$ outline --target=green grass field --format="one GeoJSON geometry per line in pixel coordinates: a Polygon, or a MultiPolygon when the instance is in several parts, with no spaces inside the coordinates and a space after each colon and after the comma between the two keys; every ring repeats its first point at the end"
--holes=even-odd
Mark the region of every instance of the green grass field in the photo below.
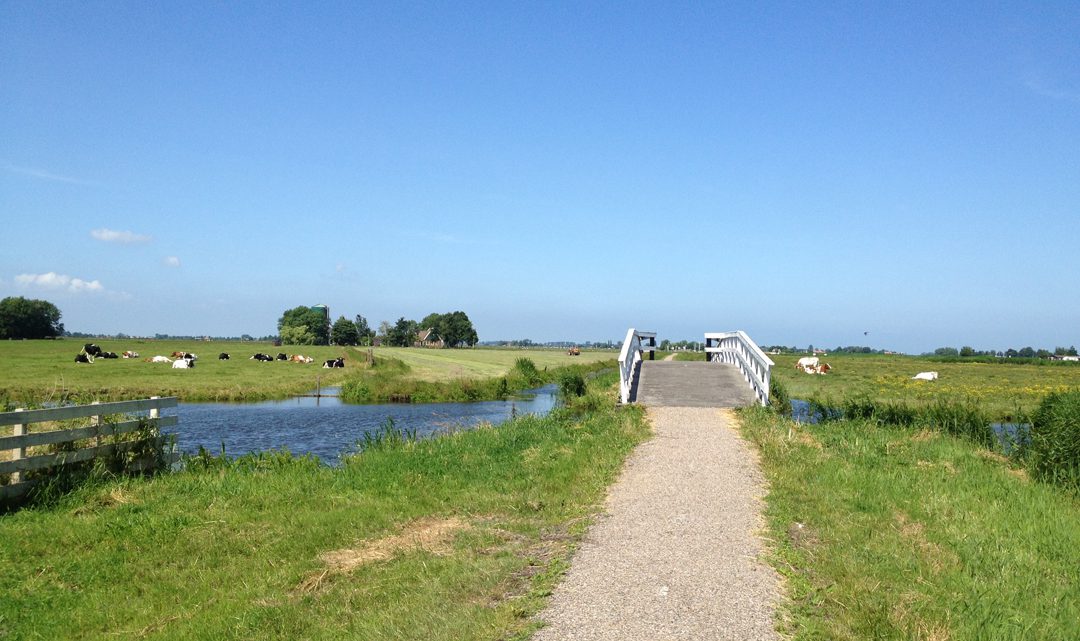
{"type": "Polygon", "coordinates": [[[1000,456],[960,439],[938,432],[877,425],[871,421],[846,421],[800,426],[760,408],[742,412],[743,433],[758,445],[770,486],[766,507],[773,565],[786,577],[789,594],[783,618],[792,639],[1048,640],[1075,639],[1080,626],[1080,500],[1056,486],[1034,482],[1000,456]]]}
{"type": "Polygon", "coordinates": [[[649,434],[640,407],[616,407],[615,376],[610,373],[591,382],[590,394],[544,418],[525,416],[495,428],[483,427],[416,442],[387,437],[335,468],[272,453],[231,462],[195,460],[183,471],[147,479],[101,481],[54,503],[0,516],[0,639],[294,639],[439,640],[524,639],[538,624],[533,620],[630,450],[649,434]]]}
{"type": "MultiPolygon", "coordinates": [[[[563,350],[537,349],[499,349],[491,348],[469,349],[429,349],[380,347],[373,350],[376,358],[384,357],[395,358],[407,364],[411,369],[408,376],[415,379],[433,381],[457,378],[491,378],[505,375],[513,369],[515,361],[520,358],[528,358],[540,369],[559,367],[618,359],[618,353],[614,351],[584,351],[578,356],[570,356],[563,350]]],[[[366,353],[366,348],[355,348],[359,354],[366,353]]]]}
{"type": "Polygon", "coordinates": [[[941,362],[921,357],[882,355],[853,355],[839,354],[820,357],[833,368],[827,375],[811,375],[795,369],[794,365],[800,355],[781,354],[769,357],[774,360],[773,377],[785,386],[791,398],[833,400],[862,395],[878,401],[902,401],[913,404],[928,404],[937,401],[973,401],[995,418],[1017,417],[1034,410],[1043,397],[1051,392],[1080,388],[1080,363],[1066,363],[1051,365],[963,362],[941,362]],[[910,378],[921,371],[937,371],[941,377],[935,381],[917,381],[910,378]]]}
{"type": "MultiPolygon", "coordinates": [[[[134,340],[102,340],[93,342],[108,352],[138,351],[140,359],[98,359],[92,364],[76,364],[73,359],[87,341],[69,339],[52,341],[0,341],[0,402],[12,407],[61,400],[121,400],[152,396],[175,396],[187,401],[250,401],[281,398],[314,390],[317,385],[335,385],[366,365],[367,348],[320,346],[274,346],[268,343],[134,340]],[[173,370],[170,365],[144,362],[153,355],[169,355],[175,351],[188,351],[200,356],[193,370],[173,370]],[[316,359],[313,364],[250,361],[250,357],[258,352],[274,355],[279,353],[308,355],[316,359]],[[346,369],[322,369],[324,360],[345,355],[346,369]],[[222,351],[232,355],[228,362],[216,359],[222,351]]],[[[397,358],[410,366],[409,379],[436,381],[464,378],[487,378],[506,375],[519,357],[529,357],[540,369],[615,359],[614,352],[589,351],[573,358],[561,350],[375,348],[375,358],[397,358]]]]}

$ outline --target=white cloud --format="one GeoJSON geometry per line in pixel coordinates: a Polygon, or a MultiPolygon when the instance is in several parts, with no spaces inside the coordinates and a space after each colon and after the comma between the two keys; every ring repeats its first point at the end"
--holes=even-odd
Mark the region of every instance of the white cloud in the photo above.
{"type": "Polygon", "coordinates": [[[49,171],[36,168],[18,166],[5,162],[0,162],[0,167],[7,171],[46,180],[61,182],[80,185],[98,185],[96,182],[68,176],[57,174],[49,171]]]}
{"type": "Polygon", "coordinates": [[[127,231],[118,231],[105,228],[97,229],[91,231],[91,236],[96,239],[105,242],[124,244],[146,243],[151,241],[152,237],[127,231]]]}
{"type": "Polygon", "coordinates": [[[26,289],[34,289],[50,291],[66,291],[72,293],[105,293],[105,287],[97,280],[88,281],[83,279],[53,272],[42,274],[20,274],[15,277],[16,286],[26,289]]]}
{"type": "Polygon", "coordinates": [[[181,266],[181,262],[179,258],[175,256],[167,256],[162,261],[165,266],[174,268],[178,268],[181,266]]]}

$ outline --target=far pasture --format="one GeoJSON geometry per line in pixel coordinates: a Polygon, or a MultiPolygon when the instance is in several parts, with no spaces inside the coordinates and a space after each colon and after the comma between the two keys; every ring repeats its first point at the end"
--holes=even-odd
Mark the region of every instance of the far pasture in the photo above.
{"type": "MultiPolygon", "coordinates": [[[[570,356],[565,349],[520,349],[498,348],[460,349],[432,349],[380,347],[374,349],[375,358],[393,358],[403,361],[411,368],[408,377],[420,380],[435,381],[462,378],[489,378],[503,376],[512,370],[516,361],[521,358],[528,358],[540,369],[578,364],[588,364],[607,360],[616,361],[619,353],[614,350],[582,350],[580,355],[570,356]]],[[[358,354],[353,358],[360,359],[368,348],[355,348],[358,354]]]]}
{"type": "Polygon", "coordinates": [[[866,354],[832,354],[818,358],[832,367],[825,375],[807,374],[795,368],[795,363],[803,354],[782,354],[769,357],[774,360],[773,377],[784,385],[792,398],[838,401],[846,397],[865,396],[877,401],[929,404],[939,400],[977,403],[993,416],[1003,418],[1016,416],[1034,410],[1043,397],[1052,392],[1080,388],[1080,363],[1019,364],[1007,362],[988,363],[955,361],[943,362],[924,357],[866,354]],[[940,377],[933,381],[912,380],[915,375],[926,371],[937,371],[940,377]]]}
{"type": "Polygon", "coordinates": [[[187,401],[250,401],[285,397],[314,390],[317,384],[338,384],[357,363],[359,356],[341,347],[286,346],[275,347],[269,343],[131,339],[121,340],[107,339],[99,340],[63,339],[28,341],[0,341],[0,402],[15,404],[33,404],[66,400],[90,401],[124,400],[154,396],[175,396],[187,401]],[[92,342],[104,350],[113,352],[136,351],[140,357],[133,359],[98,359],[88,365],[73,361],[87,342],[92,342]],[[178,351],[198,354],[197,366],[192,370],[173,369],[170,364],[144,362],[155,355],[167,356],[178,351]],[[316,362],[309,364],[276,361],[267,363],[249,359],[258,352],[275,356],[280,352],[312,356],[316,362]],[[322,369],[323,361],[346,355],[346,369],[322,369]],[[230,353],[230,360],[218,361],[220,352],[230,353]]]}

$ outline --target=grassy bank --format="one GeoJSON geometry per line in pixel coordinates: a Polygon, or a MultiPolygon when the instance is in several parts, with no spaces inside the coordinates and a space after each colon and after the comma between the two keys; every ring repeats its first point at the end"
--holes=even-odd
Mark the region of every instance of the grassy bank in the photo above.
{"type": "Polygon", "coordinates": [[[790,599],[785,612],[786,626],[796,639],[1074,639],[1080,614],[1080,505],[1074,495],[1052,485],[1032,482],[1003,458],[966,440],[937,431],[909,429],[860,419],[799,426],[760,408],[743,412],[744,433],[759,446],[770,485],[767,514],[774,566],[787,577],[790,599]]]}
{"type": "Polygon", "coordinates": [[[519,356],[511,369],[499,376],[484,378],[469,377],[428,380],[417,377],[410,366],[399,359],[376,356],[374,367],[354,371],[342,385],[340,395],[344,401],[354,403],[381,403],[394,402],[415,403],[462,402],[503,399],[517,392],[556,382],[568,376],[584,377],[589,374],[615,367],[615,361],[570,362],[562,361],[559,366],[538,369],[530,357],[519,356]]]}
{"type": "Polygon", "coordinates": [[[388,436],[334,469],[309,460],[271,454],[225,462],[214,459],[194,462],[186,471],[151,479],[106,482],[87,488],[50,507],[38,507],[0,517],[0,627],[6,638],[305,639],[522,639],[534,624],[530,621],[631,448],[647,435],[640,410],[616,407],[612,376],[591,383],[588,394],[546,418],[522,417],[497,428],[481,428],[416,443],[388,436]]]}

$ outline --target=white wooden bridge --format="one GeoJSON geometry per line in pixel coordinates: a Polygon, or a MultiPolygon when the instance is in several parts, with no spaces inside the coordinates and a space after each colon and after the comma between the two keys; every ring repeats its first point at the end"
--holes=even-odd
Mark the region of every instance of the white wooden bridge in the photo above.
{"type": "Polygon", "coordinates": [[[742,331],[704,333],[707,361],[655,361],[656,333],[641,331],[631,328],[627,333],[619,358],[620,367],[621,399],[623,403],[640,403],[651,406],[686,407],[740,407],[757,403],[768,405],[772,360],[742,331]]]}

